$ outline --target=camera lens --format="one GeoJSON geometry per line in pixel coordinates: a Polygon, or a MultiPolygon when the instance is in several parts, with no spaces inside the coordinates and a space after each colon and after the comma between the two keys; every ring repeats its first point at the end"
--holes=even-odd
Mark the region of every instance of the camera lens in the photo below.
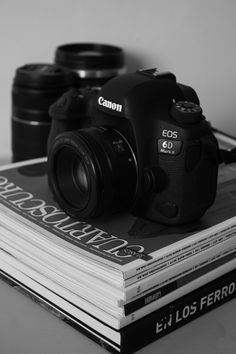
{"type": "Polygon", "coordinates": [[[107,81],[113,77],[125,72],[125,62],[123,50],[119,47],[110,45],[90,43],[73,43],[59,46],[56,50],[55,57],[55,63],[61,66],[71,70],[75,73],[76,85],[78,88],[90,86],[91,87],[100,87],[107,81]]]}
{"type": "Polygon", "coordinates": [[[137,184],[137,168],[135,156],[127,140],[117,130],[100,127],[94,127],[90,128],[61,134],[55,139],[50,149],[48,161],[49,179],[49,183],[55,197],[59,204],[67,213],[73,217],[81,218],[88,218],[106,214],[128,208],[132,202],[136,192],[137,184]]]}
{"type": "Polygon", "coordinates": [[[47,150],[47,140],[51,125],[51,118],[48,113],[50,105],[62,95],[67,90],[73,86],[73,77],[70,72],[55,65],[51,64],[26,64],[16,70],[12,91],[12,141],[13,161],[17,161],[44,156],[46,156],[47,150]]]}

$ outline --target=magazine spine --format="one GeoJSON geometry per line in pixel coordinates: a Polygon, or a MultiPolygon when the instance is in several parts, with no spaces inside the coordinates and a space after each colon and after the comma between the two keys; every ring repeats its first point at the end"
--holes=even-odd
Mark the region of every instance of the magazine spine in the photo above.
{"type": "Polygon", "coordinates": [[[131,353],[160,338],[217,307],[236,297],[236,269],[228,273],[180,298],[172,302],[160,309],[126,327],[121,330],[121,353],[126,354],[131,353]]]}
{"type": "Polygon", "coordinates": [[[174,290],[166,295],[160,298],[144,307],[143,307],[120,319],[120,329],[152,313],[165,306],[171,302],[192,292],[200,287],[205,285],[219,277],[231,271],[236,268],[236,260],[235,258],[230,261],[203,275],[181,287],[174,290]]]}
{"type": "Polygon", "coordinates": [[[231,234],[222,242],[217,243],[215,246],[211,246],[201,251],[201,254],[197,254],[186,259],[179,263],[170,266],[157,273],[155,273],[144,279],[125,288],[125,301],[127,301],[143,292],[147,291],[155,286],[161,286],[163,282],[174,277],[180,277],[183,272],[189,271],[189,273],[209,263],[214,261],[218,258],[223,257],[226,253],[236,248],[236,242],[235,233],[231,234]]]}
{"type": "Polygon", "coordinates": [[[236,257],[236,253],[235,251],[203,267],[185,275],[183,273],[183,276],[160,287],[156,287],[149,291],[147,291],[141,296],[136,297],[131,300],[123,305],[124,309],[124,314],[126,316],[142,308],[155,301],[157,301],[164,296],[177,289],[187,284],[201,276],[226,263],[236,257]]]}

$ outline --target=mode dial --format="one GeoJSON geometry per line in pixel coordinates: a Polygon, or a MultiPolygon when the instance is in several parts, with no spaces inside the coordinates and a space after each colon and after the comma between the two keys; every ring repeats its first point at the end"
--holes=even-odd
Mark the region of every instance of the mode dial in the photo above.
{"type": "Polygon", "coordinates": [[[173,102],[172,107],[171,105],[170,115],[178,122],[182,124],[195,124],[201,122],[204,118],[201,107],[199,105],[189,101],[179,101],[177,102],[173,102]]]}

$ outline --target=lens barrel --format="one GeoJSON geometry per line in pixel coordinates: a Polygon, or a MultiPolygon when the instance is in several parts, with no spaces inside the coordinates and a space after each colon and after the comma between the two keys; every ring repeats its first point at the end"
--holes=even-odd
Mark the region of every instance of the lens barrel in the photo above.
{"type": "Polygon", "coordinates": [[[81,219],[85,219],[103,214],[107,214],[128,208],[133,200],[137,187],[137,166],[135,156],[130,146],[125,138],[117,130],[98,127],[92,127],[92,128],[63,133],[55,139],[49,153],[48,164],[49,183],[53,193],[60,206],[71,216],[81,219]]]}
{"type": "Polygon", "coordinates": [[[47,154],[47,140],[51,125],[51,118],[48,113],[50,105],[54,102],[66,91],[73,86],[73,75],[68,71],[53,64],[41,64],[27,64],[17,69],[16,71],[12,89],[12,143],[13,161],[17,161],[44,156],[47,154]]]}
{"type": "Polygon", "coordinates": [[[62,67],[72,70],[74,72],[76,80],[76,85],[78,88],[90,86],[91,87],[101,87],[105,82],[114,77],[125,72],[125,59],[123,50],[119,47],[105,44],[85,43],[73,43],[69,44],[65,44],[57,47],[55,55],[55,63],[62,67]]]}

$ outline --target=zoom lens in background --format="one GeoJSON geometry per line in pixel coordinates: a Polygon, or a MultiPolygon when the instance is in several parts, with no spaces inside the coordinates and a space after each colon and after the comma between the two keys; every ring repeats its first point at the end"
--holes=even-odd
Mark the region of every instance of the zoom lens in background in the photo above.
{"type": "Polygon", "coordinates": [[[123,50],[119,47],[105,44],[87,43],[72,43],[70,44],[65,44],[57,47],[55,54],[55,63],[62,67],[72,70],[74,72],[76,83],[76,87],[80,88],[89,87],[101,87],[105,82],[114,77],[125,72],[125,58],[123,50]]]}
{"type": "Polygon", "coordinates": [[[135,155],[127,141],[120,133],[115,130],[99,127],[93,127],[61,134],[55,139],[50,150],[48,160],[48,168],[49,184],[55,198],[64,211],[73,217],[81,219],[86,219],[127,209],[131,204],[134,198],[137,187],[137,167],[135,155]]]}
{"type": "Polygon", "coordinates": [[[15,76],[12,89],[12,145],[13,161],[19,161],[44,156],[47,154],[47,141],[51,126],[51,118],[48,113],[50,105],[54,102],[66,91],[73,86],[74,82],[73,75],[67,70],[59,67],[53,64],[26,64],[16,70],[15,76]]]}

